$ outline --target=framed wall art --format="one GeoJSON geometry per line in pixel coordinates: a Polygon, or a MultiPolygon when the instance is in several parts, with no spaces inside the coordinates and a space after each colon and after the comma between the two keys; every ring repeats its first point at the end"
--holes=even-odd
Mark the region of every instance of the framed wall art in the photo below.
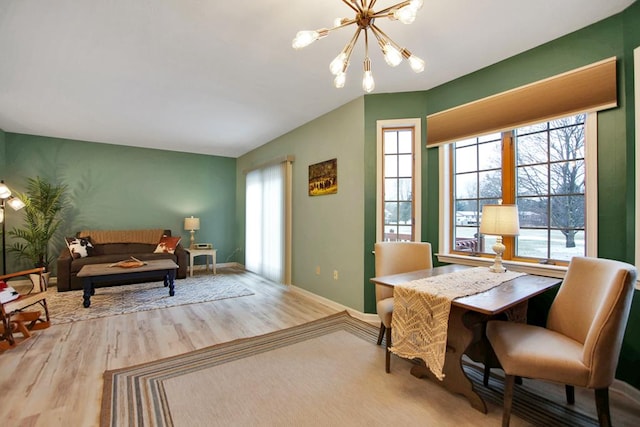
{"type": "Polygon", "coordinates": [[[333,159],[315,164],[309,166],[309,188],[308,192],[309,196],[316,196],[332,194],[336,194],[338,189],[337,170],[337,159],[333,159]]]}

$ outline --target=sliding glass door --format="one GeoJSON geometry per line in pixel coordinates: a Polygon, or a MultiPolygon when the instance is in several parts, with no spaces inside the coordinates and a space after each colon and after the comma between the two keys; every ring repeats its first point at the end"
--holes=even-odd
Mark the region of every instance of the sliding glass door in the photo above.
{"type": "Polygon", "coordinates": [[[246,252],[245,263],[246,269],[273,281],[280,283],[290,284],[290,243],[291,169],[290,161],[285,161],[255,169],[246,174],[246,252]]]}

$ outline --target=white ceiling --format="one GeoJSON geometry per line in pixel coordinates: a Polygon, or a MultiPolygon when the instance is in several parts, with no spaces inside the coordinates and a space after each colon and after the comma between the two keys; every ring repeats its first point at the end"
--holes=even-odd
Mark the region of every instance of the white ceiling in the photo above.
{"type": "MultiPolygon", "coordinates": [[[[12,132],[178,151],[236,157],[362,95],[361,83],[364,42],[359,39],[343,90],[334,89],[328,65],[352,35],[352,27],[338,31],[298,52],[290,47],[297,30],[330,27],[335,17],[353,17],[353,13],[341,0],[237,0],[231,1],[193,0],[0,0],[0,129],[12,132]]],[[[406,63],[391,69],[383,60],[375,43],[369,43],[377,93],[426,90],[581,28],[624,10],[634,0],[427,0],[412,25],[380,19],[375,23],[388,35],[428,63],[424,73],[414,74],[406,63]]],[[[400,0],[378,0],[374,9],[382,9],[400,0]]]]}

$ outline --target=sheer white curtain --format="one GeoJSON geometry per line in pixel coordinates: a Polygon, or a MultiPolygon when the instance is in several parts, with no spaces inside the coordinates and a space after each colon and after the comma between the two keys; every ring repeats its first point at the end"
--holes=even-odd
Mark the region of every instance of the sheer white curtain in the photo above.
{"type": "Polygon", "coordinates": [[[289,237],[288,204],[289,198],[290,162],[282,162],[250,171],[246,176],[246,239],[245,246],[246,250],[245,265],[248,270],[279,283],[289,283],[289,251],[287,242],[289,237]]]}

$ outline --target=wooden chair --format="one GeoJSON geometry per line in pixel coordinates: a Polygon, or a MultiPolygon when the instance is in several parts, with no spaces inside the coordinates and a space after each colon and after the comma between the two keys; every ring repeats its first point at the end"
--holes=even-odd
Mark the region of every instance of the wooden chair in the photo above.
{"type": "Polygon", "coordinates": [[[596,258],[574,257],[571,261],[565,278],[550,308],[546,327],[542,327],[513,322],[491,321],[487,324],[486,334],[505,373],[503,426],[509,426],[515,376],[540,379],[565,384],[567,403],[574,404],[574,386],[594,389],[599,422],[601,426],[611,426],[608,397],[608,389],[614,378],[637,277],[637,269],[629,264],[617,261],[596,258]]]}
{"type": "Polygon", "coordinates": [[[0,305],[0,319],[2,323],[0,326],[0,350],[7,349],[31,337],[31,331],[49,327],[50,323],[49,315],[46,300],[46,282],[43,277],[44,268],[34,268],[36,269],[26,270],[6,275],[0,275],[0,280],[5,281],[18,277],[27,276],[34,274],[40,276],[38,281],[32,281],[32,287],[29,292],[22,294],[16,299],[0,305]],[[43,314],[40,310],[34,311],[29,311],[25,310],[35,305],[39,305],[44,311],[44,319],[43,314]],[[22,336],[19,340],[13,335],[19,332],[22,336]]]}
{"type": "MultiPolygon", "coordinates": [[[[433,266],[431,244],[427,242],[380,242],[375,244],[375,275],[378,277],[432,268],[433,266]]],[[[386,331],[386,359],[385,363],[386,373],[390,372],[390,348],[392,344],[391,339],[391,326],[393,306],[393,288],[376,284],[375,289],[377,313],[381,320],[380,330],[377,345],[381,344],[386,331]]]]}

